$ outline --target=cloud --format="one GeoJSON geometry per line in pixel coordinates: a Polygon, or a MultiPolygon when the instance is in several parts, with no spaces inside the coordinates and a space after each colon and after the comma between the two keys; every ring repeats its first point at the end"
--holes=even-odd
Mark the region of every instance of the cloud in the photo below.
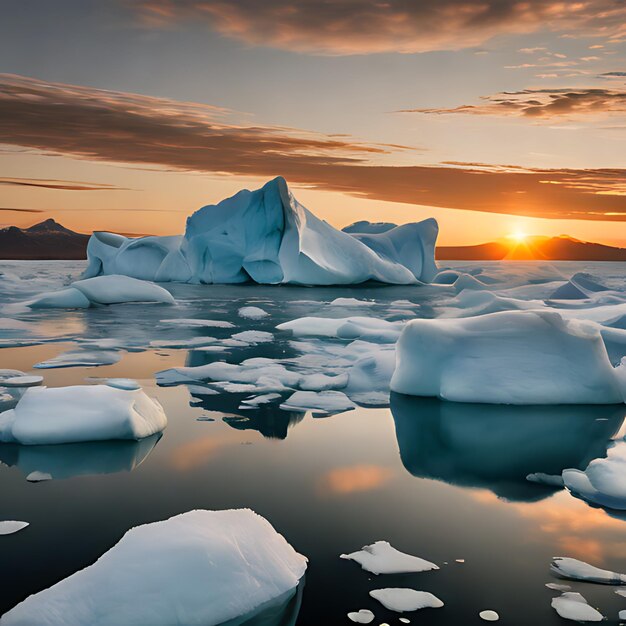
{"type": "Polygon", "coordinates": [[[523,2],[508,0],[419,0],[297,0],[236,0],[125,0],[137,12],[146,26],[157,28],[168,27],[179,21],[202,21],[219,33],[252,45],[259,45],[300,52],[337,55],[390,52],[411,53],[435,50],[456,50],[479,45],[498,35],[518,34],[546,31],[564,33],[570,36],[600,36],[607,39],[619,39],[626,31],[626,5],[618,0],[591,0],[584,2],[564,2],[560,0],[527,0],[523,2]]]}
{"type": "Polygon", "coordinates": [[[97,191],[124,190],[128,191],[129,189],[108,184],[94,183],[85,183],[73,181],[68,181],[52,179],[11,178],[0,177],[0,185],[15,186],[20,186],[73,191],[97,191]]]}
{"type": "Polygon", "coordinates": [[[338,495],[343,495],[358,492],[369,491],[380,488],[389,482],[394,477],[394,472],[389,468],[377,465],[367,464],[356,465],[337,468],[330,470],[323,475],[318,482],[318,488],[320,492],[338,495]]]}
{"type": "Polygon", "coordinates": [[[601,73],[600,77],[614,78],[615,77],[626,77],[626,71],[613,71],[609,72],[601,73]]]}
{"type": "Polygon", "coordinates": [[[239,126],[215,120],[222,114],[204,105],[46,82],[20,77],[0,75],[0,143],[90,160],[156,166],[171,170],[216,173],[266,178],[282,175],[291,183],[378,200],[420,205],[542,217],[626,221],[626,169],[538,169],[465,163],[404,166],[382,165],[371,161],[389,148],[352,141],[349,137],[334,137],[290,129],[258,126],[239,126]]]}
{"type": "Polygon", "coordinates": [[[43,213],[44,211],[40,209],[19,208],[7,207],[0,207],[0,212],[14,212],[37,213],[43,213]]]}
{"type": "Polygon", "coordinates": [[[483,97],[481,104],[471,105],[463,105],[451,108],[420,108],[399,111],[402,112],[432,114],[463,114],[526,117],[536,119],[551,119],[557,117],[602,116],[618,113],[626,113],[626,91],[615,89],[585,88],[548,88],[544,89],[528,89],[512,92],[505,92],[483,97]]]}

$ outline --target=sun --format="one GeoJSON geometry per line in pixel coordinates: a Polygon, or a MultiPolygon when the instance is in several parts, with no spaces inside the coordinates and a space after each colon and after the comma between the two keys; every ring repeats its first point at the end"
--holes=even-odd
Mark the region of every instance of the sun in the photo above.
{"type": "Polygon", "coordinates": [[[509,237],[518,243],[521,243],[525,241],[528,236],[527,234],[521,231],[517,231],[513,233],[509,236],[509,237]]]}

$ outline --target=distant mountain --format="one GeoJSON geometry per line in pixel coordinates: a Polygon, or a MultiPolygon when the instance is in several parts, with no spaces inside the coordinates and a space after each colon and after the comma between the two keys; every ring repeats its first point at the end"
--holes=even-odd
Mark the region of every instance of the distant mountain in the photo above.
{"type": "Polygon", "coordinates": [[[441,260],[544,260],[607,261],[626,261],[626,248],[620,248],[594,243],[581,241],[568,236],[564,235],[555,237],[529,236],[520,241],[513,239],[505,239],[473,246],[442,246],[436,248],[436,259],[441,260]]]}
{"type": "Polygon", "coordinates": [[[0,259],[7,260],[66,260],[85,259],[87,243],[90,236],[74,232],[57,223],[53,218],[24,229],[13,226],[0,229],[0,259]]]}

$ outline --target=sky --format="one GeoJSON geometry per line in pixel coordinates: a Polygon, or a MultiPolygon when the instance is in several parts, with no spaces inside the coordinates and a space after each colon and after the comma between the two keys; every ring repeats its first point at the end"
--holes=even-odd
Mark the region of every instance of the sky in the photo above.
{"type": "Polygon", "coordinates": [[[626,2],[622,0],[558,1],[552,0],[306,0],[291,2],[284,0],[3,0],[0,31],[0,225],[28,226],[50,216],[78,231],[109,230],[130,234],[171,234],[183,232],[187,215],[201,207],[282,174],[302,204],[339,228],[361,219],[405,223],[433,216],[440,222],[440,245],[476,244],[516,233],[560,235],[626,247],[626,2]]]}

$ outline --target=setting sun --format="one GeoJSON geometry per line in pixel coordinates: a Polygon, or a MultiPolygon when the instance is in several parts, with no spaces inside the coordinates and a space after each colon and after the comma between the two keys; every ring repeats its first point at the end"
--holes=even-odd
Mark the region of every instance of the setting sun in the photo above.
{"type": "Polygon", "coordinates": [[[523,242],[527,238],[527,234],[521,231],[517,231],[517,232],[511,234],[510,237],[512,239],[519,243],[523,242]]]}

